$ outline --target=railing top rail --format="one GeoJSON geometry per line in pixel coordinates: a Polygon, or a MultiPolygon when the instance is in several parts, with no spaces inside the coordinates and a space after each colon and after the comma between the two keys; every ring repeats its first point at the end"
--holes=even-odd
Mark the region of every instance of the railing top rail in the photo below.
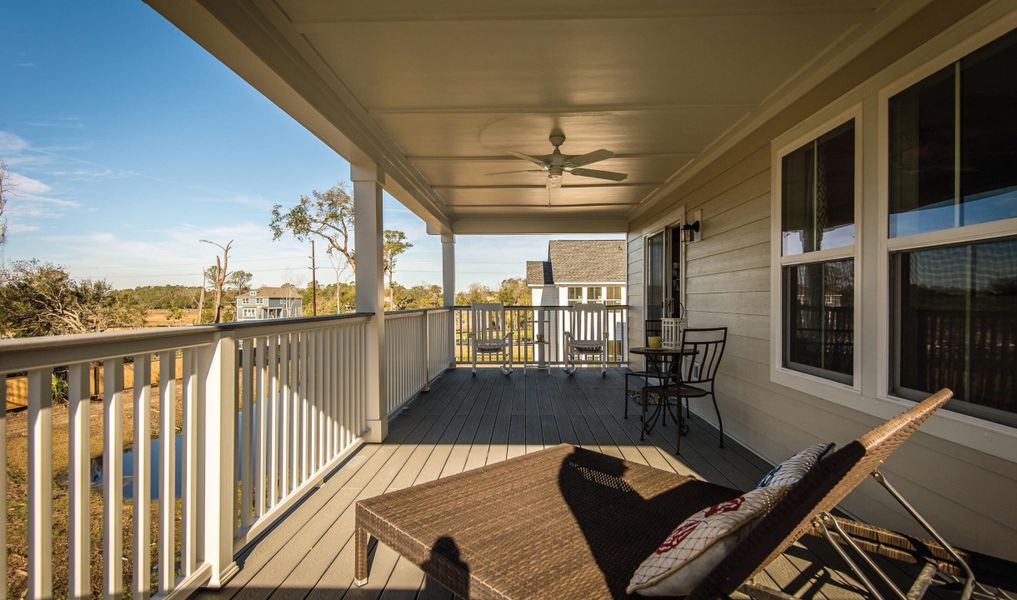
{"type": "Polygon", "coordinates": [[[333,321],[370,318],[374,313],[350,313],[325,316],[205,325],[139,329],[98,333],[22,338],[0,341],[0,373],[23,371],[29,369],[50,367],[141,353],[152,353],[164,350],[192,347],[209,344],[216,333],[242,332],[241,337],[250,330],[300,328],[328,323],[333,321]]]}
{"type": "Polygon", "coordinates": [[[432,312],[439,312],[451,310],[452,307],[443,306],[441,307],[433,307],[395,310],[389,310],[384,313],[386,317],[394,317],[414,315],[424,314],[432,312]]]}
{"type": "MultiPolygon", "coordinates": [[[[522,310],[531,309],[566,310],[571,307],[567,305],[505,305],[504,310],[514,310],[512,309],[522,310]]],[[[606,306],[607,310],[613,310],[628,309],[633,308],[629,305],[622,305],[608,304],[606,306]]],[[[463,310],[467,310],[471,309],[471,305],[457,305],[452,308],[463,310]]]]}

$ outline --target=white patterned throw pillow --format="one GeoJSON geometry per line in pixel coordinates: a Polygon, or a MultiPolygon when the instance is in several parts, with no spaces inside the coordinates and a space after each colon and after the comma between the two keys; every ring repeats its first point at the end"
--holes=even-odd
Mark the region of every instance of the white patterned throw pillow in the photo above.
{"type": "Polygon", "coordinates": [[[756,518],[764,514],[779,500],[786,488],[782,487],[768,487],[755,489],[739,497],[713,505],[694,514],[680,524],[636,570],[626,592],[649,596],[687,596],[694,588],[737,544],[747,534],[756,518]]]}
{"type": "Polygon", "coordinates": [[[775,467],[757,484],[757,488],[794,485],[828,453],[832,451],[835,445],[834,443],[822,443],[804,449],[775,467]]]}

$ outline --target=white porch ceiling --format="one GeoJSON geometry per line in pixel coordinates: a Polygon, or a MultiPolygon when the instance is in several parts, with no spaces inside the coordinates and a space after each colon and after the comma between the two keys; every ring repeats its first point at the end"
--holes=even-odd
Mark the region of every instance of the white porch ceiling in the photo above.
{"type": "Polygon", "coordinates": [[[369,2],[323,2],[319,0],[189,0],[150,0],[153,6],[349,159],[369,158],[384,164],[393,193],[437,229],[457,229],[457,222],[509,229],[544,218],[560,221],[560,230],[582,231],[593,220],[601,230],[616,222],[620,231],[636,206],[648,202],[742,124],[813,75],[894,13],[900,19],[901,3],[916,8],[923,2],[899,2],[890,12],[884,0],[594,0],[584,2],[443,0],[373,0],[369,2]],[[622,184],[565,175],[563,188],[547,193],[543,174],[486,175],[493,172],[529,168],[528,163],[508,156],[506,150],[542,155],[551,151],[547,135],[557,127],[568,137],[562,151],[575,155],[606,147],[618,155],[591,167],[630,173],[622,184]]]}

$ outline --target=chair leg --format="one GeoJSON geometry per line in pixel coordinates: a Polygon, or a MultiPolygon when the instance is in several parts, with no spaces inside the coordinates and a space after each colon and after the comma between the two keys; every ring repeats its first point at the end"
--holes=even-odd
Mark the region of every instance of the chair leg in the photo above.
{"type": "Polygon", "coordinates": [[[606,343],[602,350],[602,377],[606,376],[607,351],[607,350],[606,343]]]}
{"type": "Polygon", "coordinates": [[[472,357],[472,375],[475,377],[477,373],[477,351],[474,346],[471,353],[472,357]]]}
{"type": "Polygon", "coordinates": [[[723,426],[722,419],[720,414],[718,405],[714,394],[711,391],[711,398],[713,402],[714,407],[718,422],[719,434],[719,447],[724,449],[724,441],[723,426]]]}
{"type": "Polygon", "coordinates": [[[646,424],[646,413],[647,395],[645,389],[641,393],[640,403],[641,407],[640,420],[640,441],[645,440],[646,424]]]}
{"type": "Polygon", "coordinates": [[[629,378],[626,374],[625,379],[625,383],[624,406],[624,418],[627,419],[628,417],[630,399],[629,392],[629,378]]]}

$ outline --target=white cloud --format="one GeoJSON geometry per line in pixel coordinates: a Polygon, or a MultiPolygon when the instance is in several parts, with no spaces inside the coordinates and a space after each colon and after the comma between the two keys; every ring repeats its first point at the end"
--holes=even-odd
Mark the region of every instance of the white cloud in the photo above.
{"type": "Polygon", "coordinates": [[[0,131],[0,155],[9,154],[15,154],[25,150],[29,147],[29,143],[19,136],[6,132],[0,131]]]}

